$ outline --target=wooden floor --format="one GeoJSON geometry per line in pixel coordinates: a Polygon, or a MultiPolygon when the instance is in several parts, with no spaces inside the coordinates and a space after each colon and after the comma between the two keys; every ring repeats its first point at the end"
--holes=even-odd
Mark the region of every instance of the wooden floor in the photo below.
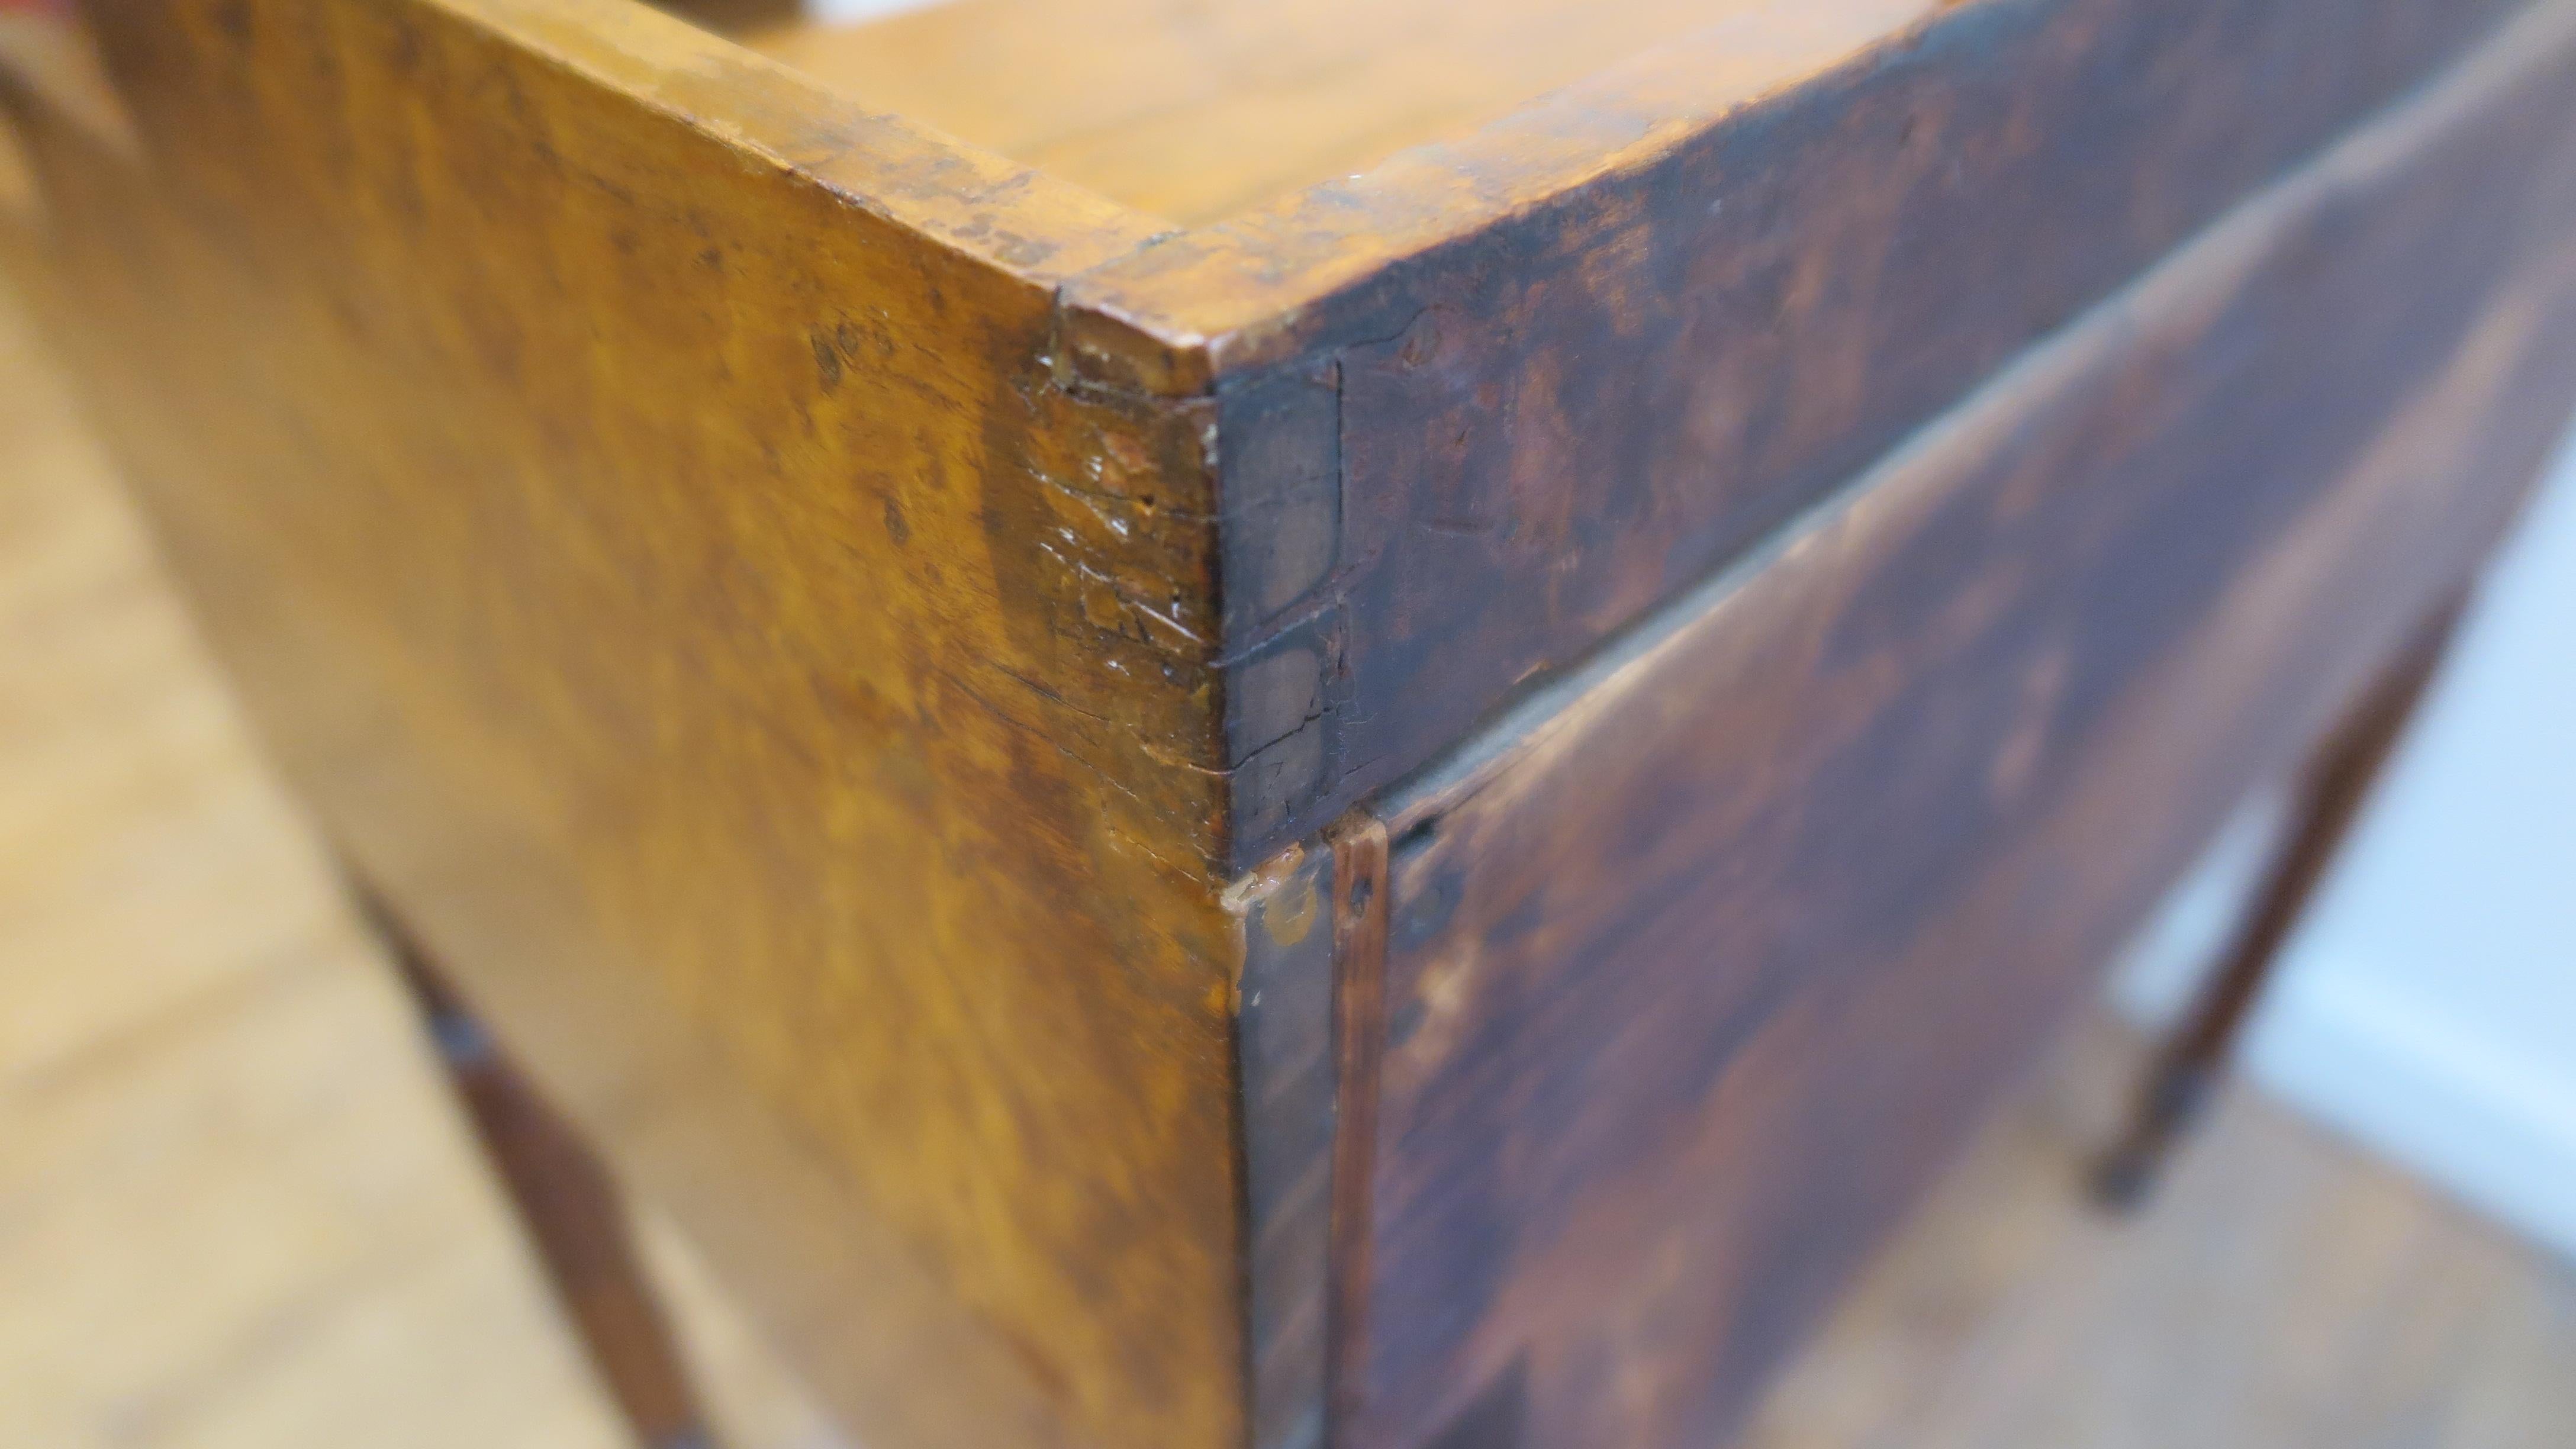
{"type": "MultiPolygon", "coordinates": [[[[618,1436],[443,1093],[387,968],[339,896],[305,827],[264,772],[126,509],[0,292],[0,1445],[53,1449],[609,1446],[618,1436]]],[[[2099,1134],[2133,1047],[2096,1023],[1995,1130],[1778,1392],[1753,1437],[1760,1449],[2564,1448],[2576,1444],[2576,1278],[2248,1094],[2232,1098],[2143,1221],[2107,1225],[2075,1203],[2072,1163],[2099,1134]]],[[[693,1269],[682,1246],[648,1222],[648,1238],[734,1449],[821,1449],[835,1443],[693,1269]]]]}

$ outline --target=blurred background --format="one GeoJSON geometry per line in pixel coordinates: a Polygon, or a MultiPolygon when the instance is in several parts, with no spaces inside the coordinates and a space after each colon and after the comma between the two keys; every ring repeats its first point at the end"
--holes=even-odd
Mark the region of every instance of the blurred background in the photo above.
{"type": "MultiPolygon", "coordinates": [[[[0,293],[0,1445],[278,1449],[356,1446],[613,1446],[620,1433],[452,1103],[392,969],[337,891],[318,846],[257,756],[136,522],[16,308],[0,293]]],[[[2532,1449],[2576,1443],[2576,649],[2576,456],[2531,513],[2260,1017],[2245,1072],[2144,1213],[2116,1221],[2084,1205],[2078,1169],[2115,1120],[2148,1030],[2174,1011],[2227,928],[2278,812],[2257,801],[2139,944],[2109,1000],[1982,1142],[1776,1391],[1751,1443],[1786,1446],[2443,1446],[2532,1449]]],[[[730,1443],[744,1449],[837,1444],[667,1232],[646,1222],[647,1247],[730,1443]]]]}

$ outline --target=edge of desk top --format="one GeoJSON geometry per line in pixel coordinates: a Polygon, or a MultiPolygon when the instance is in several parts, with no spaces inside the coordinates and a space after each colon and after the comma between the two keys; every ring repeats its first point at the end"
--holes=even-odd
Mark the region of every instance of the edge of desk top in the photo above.
{"type": "Polygon", "coordinates": [[[1215,224],[1180,231],[901,121],[870,117],[741,48],[659,17],[603,27],[629,0],[436,0],[486,14],[567,18],[589,66],[791,165],[1054,290],[1051,369],[1064,387],[1177,417],[1208,410],[1200,469],[1221,560],[1206,596],[1230,804],[1219,864],[1242,870],[1430,758],[1511,698],[1577,662],[1612,631],[1721,566],[1931,419],[2022,348],[2052,332],[2293,164],[2422,83],[2503,21],[2562,0],[1836,0],[1767,0],[1471,131],[1215,224]]]}
{"type": "Polygon", "coordinates": [[[640,0],[424,0],[620,94],[677,118],[730,147],[750,163],[803,174],[848,202],[1033,282],[1051,285],[1120,256],[1168,232],[1167,225],[1032,168],[955,140],[901,116],[874,113],[793,69],[640,0]]]}
{"type": "Polygon", "coordinates": [[[748,170],[788,178],[1002,277],[1047,318],[1031,368],[1179,449],[1138,461],[1141,494],[1084,496],[1120,569],[1094,602],[1107,630],[1157,629],[1137,591],[1186,594],[1193,626],[1168,650],[1212,678],[1190,749],[1231,795],[1222,822],[1192,828],[1216,872],[1244,868],[1422,763],[1513,696],[1576,662],[1611,632],[1721,565],[1933,417],[2004,360],[2105,294],[2284,168],[2419,82],[2500,18],[2562,0],[1835,0],[1770,0],[1474,130],[1219,224],[1178,232],[1076,187],[853,102],[746,48],[632,0],[420,0],[713,140],[748,170]],[[1141,527],[1217,564],[1179,578],[1129,545],[1141,527]]]}
{"type": "MultiPolygon", "coordinates": [[[[1034,281],[1061,287],[1067,366],[1078,379],[1153,396],[1203,397],[1227,377],[1276,365],[1326,340],[1340,311],[1330,303],[1375,279],[1610,178],[1640,171],[1732,120],[1759,127],[1769,102],[1812,89],[1833,89],[1928,46],[1973,52],[2027,19],[2028,0],[1768,0],[1529,102],[1463,134],[1402,149],[1353,177],[1322,183],[1213,223],[1180,228],[902,116],[879,114],[759,51],[634,0],[432,0],[728,142],[750,158],[806,174],[856,204],[1034,281]]],[[[2509,6],[2496,0],[2460,8],[2487,15],[2509,6]]]]}
{"type": "Polygon", "coordinates": [[[1323,339],[1333,315],[1319,303],[1449,244],[1459,243],[1611,176],[1635,172],[1768,99],[1857,70],[1918,43],[1929,21],[1947,9],[2001,9],[1996,0],[1969,7],[1952,0],[1851,0],[1829,5],[1772,0],[1548,94],[1462,136],[1403,149],[1358,175],[1323,183],[1239,215],[1159,239],[1077,278],[1067,289],[1073,349],[1102,379],[1172,396],[1208,391],[1224,376],[1280,362],[1323,339]]]}
{"type": "Polygon", "coordinates": [[[1279,358],[1312,332],[1314,302],[1387,268],[1607,175],[1645,164],[1751,103],[1868,59],[1960,0],[1772,0],[1538,99],[1457,138],[1403,149],[1355,177],[1326,183],[1214,224],[1182,229],[899,115],[882,115],[760,52],[633,0],[432,0],[447,9],[725,141],[750,159],[804,173],[859,205],[1036,282],[1062,285],[1071,368],[1092,382],[1178,398],[1210,392],[1221,374],[1279,358]]]}

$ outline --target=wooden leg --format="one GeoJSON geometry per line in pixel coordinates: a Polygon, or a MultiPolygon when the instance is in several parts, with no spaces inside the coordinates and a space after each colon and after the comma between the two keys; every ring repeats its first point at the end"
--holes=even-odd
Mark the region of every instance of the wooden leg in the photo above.
{"type": "Polygon", "coordinates": [[[587,1145],[544,1101],[400,928],[379,910],[370,911],[418,1004],[452,1084],[494,1169],[504,1183],[557,1295],[611,1395],[642,1449],[712,1449],[713,1443],[653,1292],[643,1276],[617,1189],[587,1145]]]}
{"type": "Polygon", "coordinates": [[[2454,602],[2432,621],[2312,756],[2299,784],[2291,830],[2221,966],[2151,1065],[2125,1132],[2095,1167],[2092,1184],[2095,1199],[2112,1209],[2130,1210],[2149,1197],[2177,1140],[2186,1134],[2207,1104],[2286,940],[2308,904],[2419,703],[2456,630],[2462,605],[2454,602]]]}

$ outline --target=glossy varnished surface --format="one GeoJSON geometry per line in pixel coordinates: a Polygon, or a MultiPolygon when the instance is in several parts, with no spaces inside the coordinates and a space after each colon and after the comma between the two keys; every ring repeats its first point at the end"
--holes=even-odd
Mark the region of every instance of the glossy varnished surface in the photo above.
{"type": "Polygon", "coordinates": [[[2478,563],[2539,468],[2575,396],[2576,6],[2546,5],[2431,91],[2265,194],[1982,393],[1777,544],[1492,739],[1393,798],[1382,1066],[1376,1085],[1365,1346],[1350,1443],[1370,1449],[1474,1443],[1692,1445],[1724,1436],[1848,1271],[2046,1034],[2117,941],[2248,786],[2281,771],[2478,563]]]}

